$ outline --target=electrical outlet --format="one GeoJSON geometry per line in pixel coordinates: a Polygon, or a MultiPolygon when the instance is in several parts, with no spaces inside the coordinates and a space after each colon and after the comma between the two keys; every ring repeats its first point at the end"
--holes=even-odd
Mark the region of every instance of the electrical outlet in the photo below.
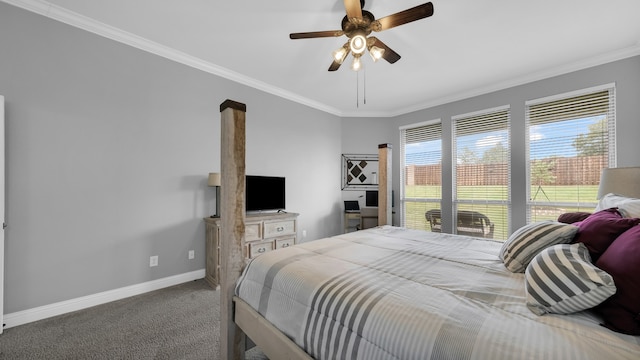
{"type": "Polygon", "coordinates": [[[152,267],[158,266],[158,256],[151,256],[150,259],[149,266],[152,267]]]}
{"type": "Polygon", "coordinates": [[[195,258],[195,251],[193,250],[189,250],[188,255],[188,259],[192,260],[193,259],[195,258]]]}

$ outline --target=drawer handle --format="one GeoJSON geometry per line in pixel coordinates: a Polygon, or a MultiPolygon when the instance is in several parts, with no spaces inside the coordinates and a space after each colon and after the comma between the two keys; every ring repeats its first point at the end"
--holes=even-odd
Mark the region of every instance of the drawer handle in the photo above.
{"type": "Polygon", "coordinates": [[[285,243],[281,246],[284,248],[288,247],[291,245],[289,243],[285,243]]]}
{"type": "Polygon", "coordinates": [[[256,251],[259,253],[264,253],[266,250],[266,248],[260,248],[256,251]]]}
{"type": "Polygon", "coordinates": [[[284,227],[281,226],[276,228],[277,232],[281,232],[284,231],[284,227]]]}

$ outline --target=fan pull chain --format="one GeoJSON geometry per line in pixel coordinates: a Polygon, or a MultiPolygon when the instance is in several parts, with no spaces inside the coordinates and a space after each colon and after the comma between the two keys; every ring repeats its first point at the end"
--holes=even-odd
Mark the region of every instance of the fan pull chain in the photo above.
{"type": "Polygon", "coordinates": [[[366,105],[366,68],[362,70],[364,71],[363,75],[363,104],[366,105]]]}
{"type": "Polygon", "coordinates": [[[356,107],[359,108],[359,72],[356,72],[356,107]]]}

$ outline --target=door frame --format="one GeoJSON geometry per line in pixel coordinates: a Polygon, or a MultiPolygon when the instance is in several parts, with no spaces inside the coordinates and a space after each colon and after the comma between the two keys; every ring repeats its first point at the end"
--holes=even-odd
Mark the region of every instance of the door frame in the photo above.
{"type": "Polygon", "coordinates": [[[4,260],[5,238],[4,232],[5,222],[5,105],[4,96],[0,95],[0,222],[2,222],[2,228],[0,228],[0,334],[2,334],[4,327],[4,322],[3,318],[4,310],[3,302],[4,298],[4,260]]]}

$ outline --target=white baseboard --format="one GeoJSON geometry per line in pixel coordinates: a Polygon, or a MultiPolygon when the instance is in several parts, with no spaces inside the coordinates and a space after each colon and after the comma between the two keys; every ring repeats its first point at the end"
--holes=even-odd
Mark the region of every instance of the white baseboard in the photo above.
{"type": "Polygon", "coordinates": [[[202,269],[191,272],[116,289],[55,303],[4,315],[5,329],[63,314],[118,300],[175,285],[204,278],[206,270],[202,269]]]}

